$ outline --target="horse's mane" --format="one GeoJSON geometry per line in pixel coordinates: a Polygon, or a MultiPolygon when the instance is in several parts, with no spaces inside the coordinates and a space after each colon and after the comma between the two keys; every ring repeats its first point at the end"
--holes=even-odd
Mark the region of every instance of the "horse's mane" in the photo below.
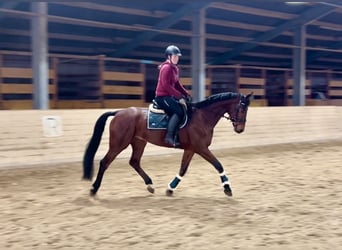
{"type": "Polygon", "coordinates": [[[196,108],[203,108],[208,106],[214,103],[226,100],[228,100],[236,98],[241,95],[239,93],[227,92],[223,93],[221,93],[212,95],[206,98],[205,100],[191,104],[196,108]]]}

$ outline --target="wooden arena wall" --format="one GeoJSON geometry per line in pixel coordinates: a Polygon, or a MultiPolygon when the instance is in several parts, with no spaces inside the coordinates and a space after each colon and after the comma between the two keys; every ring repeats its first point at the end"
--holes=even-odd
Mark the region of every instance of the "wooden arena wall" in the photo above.
{"type": "MultiPolygon", "coordinates": [[[[49,89],[49,109],[77,109],[122,108],[131,106],[148,106],[153,97],[158,75],[158,62],[145,62],[137,60],[117,58],[109,58],[102,55],[95,56],[60,55],[56,54],[49,56],[49,89]]],[[[253,106],[293,106],[293,78],[291,69],[279,69],[238,65],[212,65],[206,67],[205,96],[228,91],[246,93],[254,92],[254,99],[253,106]]],[[[33,71],[31,67],[31,52],[0,51],[0,110],[32,109],[34,96],[33,71]]],[[[305,105],[315,105],[319,106],[332,105],[342,106],[342,72],[332,71],[326,71],[308,70],[306,74],[305,89],[305,105]]],[[[192,73],[190,65],[180,66],[181,81],[192,94],[192,73]]]]}
{"type": "MultiPolygon", "coordinates": [[[[107,109],[80,109],[76,110],[23,110],[19,111],[9,110],[0,111],[0,168],[25,167],[32,165],[41,165],[45,166],[57,163],[81,162],[86,145],[91,135],[96,119],[107,109]],[[44,134],[43,121],[49,121],[57,118],[58,123],[51,124],[52,129],[58,129],[61,135],[53,137],[44,134]]],[[[342,107],[336,106],[308,106],[304,107],[250,107],[248,115],[248,120],[245,132],[241,134],[237,134],[233,131],[231,123],[225,119],[221,119],[216,127],[213,142],[211,148],[216,149],[300,142],[322,140],[342,140],[342,107]]],[[[159,147],[148,144],[144,155],[156,155],[182,152],[179,150],[159,147]]],[[[102,158],[107,150],[108,142],[108,126],[108,120],[99,150],[96,156],[96,160],[102,158]]],[[[119,157],[129,157],[131,151],[128,147],[119,157]]]]}

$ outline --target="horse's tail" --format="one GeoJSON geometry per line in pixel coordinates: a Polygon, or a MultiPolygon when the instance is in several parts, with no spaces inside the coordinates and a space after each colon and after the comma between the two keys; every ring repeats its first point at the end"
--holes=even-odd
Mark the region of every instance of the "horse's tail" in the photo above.
{"type": "Polygon", "coordinates": [[[83,179],[90,180],[92,179],[94,166],[94,158],[97,150],[100,144],[102,136],[108,117],[116,115],[117,111],[113,111],[115,112],[107,112],[101,115],[97,120],[95,124],[92,136],[87,146],[83,159],[83,179]]]}

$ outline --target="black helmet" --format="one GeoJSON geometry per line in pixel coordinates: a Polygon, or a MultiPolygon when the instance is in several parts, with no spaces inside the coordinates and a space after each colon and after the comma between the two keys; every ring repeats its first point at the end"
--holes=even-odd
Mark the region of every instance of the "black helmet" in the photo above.
{"type": "Polygon", "coordinates": [[[170,45],[166,48],[165,53],[166,57],[168,57],[170,55],[175,55],[182,56],[180,49],[176,46],[174,45],[170,45]]]}

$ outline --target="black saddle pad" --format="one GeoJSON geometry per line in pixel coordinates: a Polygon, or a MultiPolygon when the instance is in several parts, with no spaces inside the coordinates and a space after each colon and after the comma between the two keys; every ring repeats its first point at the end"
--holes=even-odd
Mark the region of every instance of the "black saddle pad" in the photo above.
{"type": "Polygon", "coordinates": [[[168,115],[164,113],[165,114],[159,113],[155,113],[149,110],[148,111],[148,115],[147,124],[148,129],[166,129],[168,124],[169,119],[168,115]]]}
{"type": "MultiPolygon", "coordinates": [[[[169,117],[166,113],[162,113],[158,112],[158,113],[151,111],[150,107],[148,110],[147,124],[147,128],[150,129],[167,129],[167,126],[169,121],[169,117]]],[[[186,126],[188,122],[188,117],[189,116],[185,115],[180,125],[180,128],[182,128],[186,126]]]]}

